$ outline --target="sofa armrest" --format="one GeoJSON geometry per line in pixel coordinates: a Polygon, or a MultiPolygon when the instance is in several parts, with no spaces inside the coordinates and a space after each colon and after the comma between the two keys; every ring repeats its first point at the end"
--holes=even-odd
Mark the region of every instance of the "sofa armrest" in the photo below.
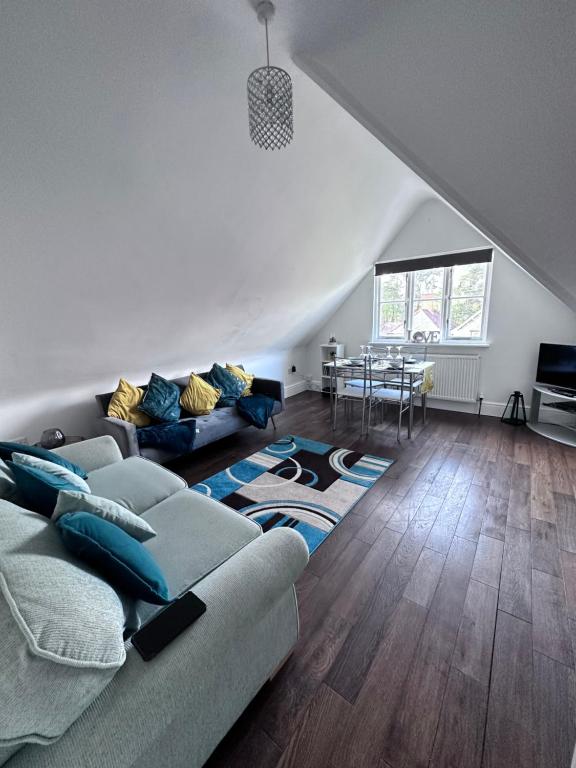
{"type": "Polygon", "coordinates": [[[254,394],[260,394],[267,395],[280,402],[282,409],[285,407],[285,402],[284,385],[282,381],[258,378],[254,378],[251,389],[254,394]]]}
{"type": "Polygon", "coordinates": [[[104,416],[99,421],[99,428],[102,433],[113,437],[117,443],[124,458],[131,456],[139,456],[140,452],[135,425],[129,422],[113,417],[104,416]]]}
{"type": "Polygon", "coordinates": [[[88,472],[122,461],[123,457],[116,441],[111,436],[105,435],[58,448],[53,450],[72,462],[76,463],[88,472]]]}
{"type": "Polygon", "coordinates": [[[128,641],[126,662],[106,688],[69,729],[59,741],[47,747],[29,745],[9,763],[10,768],[59,768],[72,765],[94,768],[112,765],[116,768],[155,768],[159,765],[192,768],[200,768],[223,736],[294,645],[297,638],[297,614],[293,585],[307,563],[308,551],[303,538],[292,529],[278,528],[258,537],[195,585],[194,591],[207,605],[206,612],[150,662],[145,663],[128,641]]]}

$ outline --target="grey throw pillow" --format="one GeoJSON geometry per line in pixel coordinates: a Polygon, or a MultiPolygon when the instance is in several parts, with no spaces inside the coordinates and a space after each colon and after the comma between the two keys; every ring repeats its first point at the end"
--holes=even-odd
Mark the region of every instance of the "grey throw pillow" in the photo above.
{"type": "Polygon", "coordinates": [[[58,493],[58,499],[51,520],[54,522],[63,515],[70,512],[88,512],[111,522],[119,527],[139,541],[143,542],[155,536],[156,532],[147,522],[131,511],[114,501],[101,497],[81,492],[63,490],[58,493]]]}
{"type": "Polygon", "coordinates": [[[55,527],[44,517],[0,499],[0,636],[2,640],[2,663],[0,670],[0,747],[27,742],[47,743],[59,737],[77,718],[105,687],[126,658],[123,636],[125,613],[121,598],[104,580],[66,550],[55,527]]]}

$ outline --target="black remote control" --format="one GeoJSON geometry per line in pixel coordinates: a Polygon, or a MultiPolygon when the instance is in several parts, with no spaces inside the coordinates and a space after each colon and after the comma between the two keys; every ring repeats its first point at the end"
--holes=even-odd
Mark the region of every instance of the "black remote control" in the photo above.
{"type": "Polygon", "coordinates": [[[145,661],[151,660],[165,647],[203,614],[206,610],[206,604],[193,593],[189,591],[179,597],[159,612],[135,633],[131,639],[134,646],[145,661]]]}

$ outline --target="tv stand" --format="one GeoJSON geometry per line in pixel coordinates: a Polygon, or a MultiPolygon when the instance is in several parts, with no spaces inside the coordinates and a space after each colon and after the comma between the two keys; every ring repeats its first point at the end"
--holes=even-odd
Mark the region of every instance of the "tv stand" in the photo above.
{"type": "Polygon", "coordinates": [[[547,407],[556,408],[565,411],[576,411],[576,394],[567,394],[567,392],[543,385],[535,384],[533,388],[530,412],[530,419],[527,425],[531,430],[543,436],[569,446],[576,447],[576,427],[544,422],[540,422],[540,413],[541,407],[547,407]],[[542,395],[551,397],[560,402],[550,404],[542,403],[542,395]]]}

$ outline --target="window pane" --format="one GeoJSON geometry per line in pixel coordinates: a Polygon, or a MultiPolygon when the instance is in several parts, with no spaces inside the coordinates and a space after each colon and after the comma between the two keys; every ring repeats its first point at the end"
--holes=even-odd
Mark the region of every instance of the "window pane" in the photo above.
{"type": "Polygon", "coordinates": [[[380,282],[380,301],[384,302],[389,301],[404,301],[406,296],[406,273],[399,273],[395,274],[385,275],[378,278],[380,282]]]}
{"type": "Polygon", "coordinates": [[[406,306],[404,302],[395,302],[391,303],[385,303],[380,305],[380,311],[379,334],[380,338],[404,338],[405,328],[404,329],[405,310],[406,306]]]}
{"type": "Polygon", "coordinates": [[[433,269],[414,272],[414,297],[417,299],[423,299],[442,298],[443,286],[444,268],[433,269]]]}
{"type": "Polygon", "coordinates": [[[441,300],[415,300],[414,302],[411,329],[412,334],[418,331],[422,332],[437,331],[441,332],[442,325],[441,310],[441,300]]]}
{"type": "Polygon", "coordinates": [[[450,303],[449,337],[454,338],[480,338],[482,331],[482,318],[483,300],[469,298],[467,299],[452,299],[450,303]]]}
{"type": "Polygon", "coordinates": [[[457,297],[484,295],[486,270],[487,265],[484,263],[480,264],[474,264],[459,266],[452,267],[452,296],[457,297]]]}

